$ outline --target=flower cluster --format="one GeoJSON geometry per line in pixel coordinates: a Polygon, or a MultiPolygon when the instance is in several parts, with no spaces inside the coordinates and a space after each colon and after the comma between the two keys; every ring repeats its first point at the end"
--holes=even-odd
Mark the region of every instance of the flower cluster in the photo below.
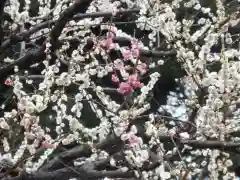
{"type": "Polygon", "coordinates": [[[30,0],[26,0],[20,3],[15,0],[10,0],[5,3],[2,27],[4,31],[0,51],[4,63],[0,70],[4,76],[2,90],[7,90],[0,114],[0,126],[2,149],[0,156],[0,175],[4,170],[2,164],[11,166],[27,155],[31,155],[25,162],[26,170],[35,175],[39,169],[50,161],[53,152],[65,151],[59,157],[69,157],[74,161],[68,164],[81,167],[85,171],[97,170],[102,163],[104,170],[93,175],[104,177],[104,175],[116,177],[116,173],[120,176],[129,174],[138,179],[170,179],[177,176],[181,179],[200,177],[203,171],[208,170],[210,179],[235,179],[230,167],[234,164],[227,150],[237,150],[239,138],[235,136],[239,131],[240,53],[238,45],[239,34],[233,34],[235,25],[239,22],[239,12],[232,13],[228,3],[220,0],[216,0],[215,5],[216,10],[209,7],[204,7],[202,2],[195,0],[184,1],[178,0],[159,2],[155,0],[128,0],[116,1],[102,0],[84,1],[84,5],[79,5],[82,1],[60,0],[38,0],[38,13],[34,11],[30,0]],[[176,89],[182,93],[166,92],[163,86],[159,92],[155,84],[163,80],[164,85],[175,79],[180,88],[176,89]],[[14,51],[15,43],[21,50],[13,55],[8,53],[14,51]],[[66,151],[62,147],[71,148],[75,144],[77,149],[66,151]],[[159,104],[159,110],[153,112],[154,104],[159,104]],[[169,94],[177,97],[168,100],[169,94]],[[136,29],[132,29],[132,23],[136,24],[136,29]],[[4,20],[5,15],[12,20],[4,20]],[[184,73],[178,73],[176,69],[180,69],[184,73]],[[181,12],[187,12],[187,18],[181,12]],[[78,158],[75,154],[85,156],[78,158]],[[181,108],[175,108],[181,103],[181,108]],[[6,50],[11,46],[11,51],[6,50]]]}
{"type": "Polygon", "coordinates": [[[141,84],[140,82],[137,78],[137,76],[135,73],[134,75],[130,75],[128,78],[127,82],[122,82],[120,83],[118,91],[122,94],[128,94],[132,92],[133,92],[134,89],[143,86],[142,82],[141,84]]]}

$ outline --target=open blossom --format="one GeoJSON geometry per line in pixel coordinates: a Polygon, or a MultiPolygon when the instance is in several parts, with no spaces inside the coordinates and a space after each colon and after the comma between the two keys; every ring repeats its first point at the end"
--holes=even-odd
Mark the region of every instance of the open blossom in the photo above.
{"type": "MultiPolygon", "coordinates": [[[[142,86],[144,84],[140,82],[137,77],[137,74],[134,74],[127,77],[127,82],[122,82],[119,87],[119,90],[118,91],[123,94],[127,94],[132,92],[133,90],[134,89],[142,86]]],[[[112,81],[117,81],[113,75],[112,77],[112,81]]]]}
{"type": "Polygon", "coordinates": [[[20,123],[21,126],[24,126],[25,129],[29,129],[30,125],[31,125],[31,121],[29,117],[24,116],[24,119],[23,117],[20,123]]]}
{"type": "Polygon", "coordinates": [[[127,94],[132,92],[133,90],[132,86],[129,84],[125,82],[121,82],[119,87],[118,92],[120,92],[122,94],[127,94]]]}
{"type": "Polygon", "coordinates": [[[127,48],[125,48],[122,50],[122,54],[124,58],[125,59],[129,59],[131,57],[139,57],[140,53],[140,49],[138,44],[136,42],[132,41],[131,49],[127,48]]]}
{"type": "Polygon", "coordinates": [[[5,120],[4,118],[0,118],[0,128],[3,129],[9,129],[9,125],[8,124],[5,120]]]}
{"type": "Polygon", "coordinates": [[[140,83],[141,82],[137,79],[137,75],[135,73],[134,75],[130,75],[128,78],[128,82],[133,88],[137,88],[142,86],[144,84],[140,83]]]}

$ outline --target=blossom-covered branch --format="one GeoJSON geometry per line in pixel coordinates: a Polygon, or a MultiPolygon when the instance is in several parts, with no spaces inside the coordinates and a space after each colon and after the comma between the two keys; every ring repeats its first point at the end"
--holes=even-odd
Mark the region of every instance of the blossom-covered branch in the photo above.
{"type": "Polygon", "coordinates": [[[133,1],[129,0],[120,1],[100,0],[40,0],[36,3],[26,0],[8,0],[3,7],[0,2],[1,32],[0,52],[1,56],[0,75],[0,128],[0,177],[5,180],[32,179],[105,179],[158,179],[165,180],[173,178],[184,179],[203,179],[206,175],[210,179],[234,179],[237,175],[232,171],[237,165],[235,155],[239,153],[239,113],[240,67],[239,34],[235,27],[239,26],[239,7],[230,8],[232,2],[217,0],[207,5],[200,0],[191,0],[185,1],[177,0],[162,2],[154,0],[133,1]]]}

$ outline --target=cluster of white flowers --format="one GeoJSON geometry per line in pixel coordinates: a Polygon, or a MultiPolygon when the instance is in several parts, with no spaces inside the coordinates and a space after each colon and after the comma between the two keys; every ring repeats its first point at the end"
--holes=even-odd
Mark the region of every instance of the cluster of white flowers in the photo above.
{"type": "Polygon", "coordinates": [[[136,103],[139,103],[139,105],[142,105],[145,101],[149,92],[150,91],[152,90],[155,84],[160,76],[160,74],[156,72],[150,75],[150,77],[151,79],[147,85],[142,87],[141,89],[141,93],[135,100],[136,103]]]}
{"type": "MultiPolygon", "coordinates": [[[[216,0],[216,12],[208,7],[203,7],[198,0],[185,1],[181,0],[175,0],[165,3],[154,0],[124,0],[111,2],[107,0],[93,0],[87,10],[89,18],[85,18],[70,20],[63,29],[59,37],[60,47],[56,52],[51,52],[52,45],[48,34],[51,30],[51,25],[30,35],[30,39],[33,44],[41,37],[46,37],[45,48],[46,59],[42,62],[32,65],[31,68],[36,68],[40,64],[44,64],[44,69],[39,76],[41,80],[36,88],[33,80],[26,80],[25,83],[34,87],[34,93],[24,89],[25,85],[20,76],[19,68],[15,65],[14,70],[15,74],[12,78],[13,93],[18,108],[6,113],[0,119],[0,130],[10,133],[0,138],[5,154],[0,158],[7,156],[10,162],[15,163],[23,156],[26,149],[33,155],[44,145],[43,140],[48,143],[46,149],[35,162],[30,157],[26,163],[27,171],[37,171],[52,153],[59,143],[66,145],[76,142],[80,144],[88,143],[99,142],[106,139],[112,133],[121,139],[125,145],[123,153],[128,164],[137,169],[142,168],[145,163],[150,161],[150,148],[157,147],[156,153],[159,158],[160,164],[156,169],[148,171],[135,172],[137,177],[142,177],[146,179],[167,179],[186,171],[183,167],[191,169],[189,177],[200,174],[203,168],[207,167],[211,179],[219,179],[222,172],[223,179],[233,179],[235,175],[228,171],[233,164],[228,153],[210,149],[202,150],[191,150],[187,156],[182,157],[181,153],[190,147],[185,146],[181,152],[176,145],[173,139],[176,135],[179,141],[216,139],[220,141],[237,140],[236,138],[229,138],[231,132],[239,131],[239,118],[240,112],[236,106],[239,102],[240,78],[240,50],[234,45],[236,36],[228,32],[228,26],[234,26],[234,22],[222,24],[228,18],[224,1],[216,0]],[[149,72],[150,80],[145,84],[140,83],[141,77],[147,70],[156,68],[156,64],[163,65],[166,57],[159,58],[155,61],[145,63],[139,56],[142,49],[150,51],[155,43],[168,45],[163,49],[173,49],[177,55],[171,60],[178,62],[187,74],[178,81],[186,86],[186,98],[184,102],[186,110],[184,119],[188,119],[193,109],[198,108],[194,120],[196,131],[194,135],[188,132],[178,132],[176,127],[168,128],[164,122],[164,117],[160,120],[156,118],[158,114],[148,114],[148,120],[144,125],[144,133],[149,137],[149,141],[145,144],[139,134],[136,126],[130,123],[151,108],[147,97],[152,91],[162,72],[149,72]],[[115,17],[118,12],[131,10],[131,8],[139,8],[139,12],[136,22],[137,29],[149,31],[147,38],[150,48],[145,46],[146,42],[142,42],[133,35],[114,25],[114,21],[108,24],[103,23],[104,17],[96,17],[102,13],[110,13],[115,17]],[[117,88],[107,87],[101,83],[114,74],[118,69],[127,87],[132,89],[130,94],[120,94],[117,88]],[[84,127],[82,111],[86,101],[89,105],[90,110],[95,114],[100,123],[93,128],[84,127]],[[24,128],[24,136],[22,141],[14,155],[10,153],[12,147],[9,140],[13,133],[11,128],[24,128]],[[133,95],[138,92],[130,86],[128,80],[131,67],[138,76],[140,95],[133,95]],[[114,40],[117,36],[131,41],[131,47],[122,47],[114,40]],[[165,156],[178,154],[181,159],[175,161],[170,165],[164,160],[165,156]],[[175,147],[169,149],[160,139],[169,135],[175,147]],[[194,17],[176,17],[183,10],[195,13],[194,17]],[[51,110],[49,120],[55,127],[48,127],[46,123],[47,119],[42,117],[45,112],[51,110]],[[119,104],[111,93],[112,92],[122,95],[125,102],[119,104]],[[90,38],[94,46],[88,52],[84,51],[85,46],[90,38]],[[101,31],[100,36],[92,31],[97,25],[101,31]],[[111,58],[112,51],[119,53],[117,60],[111,58]],[[76,87],[73,98],[69,96],[72,87],[76,87]],[[56,58],[56,63],[50,64],[53,53],[56,58]],[[73,41],[79,43],[76,48],[71,47],[73,41]],[[201,158],[201,163],[194,162],[193,158],[201,158]],[[54,140],[51,136],[52,132],[58,134],[54,140]],[[69,67],[63,72],[62,64],[69,67]],[[220,64],[219,70],[214,69],[216,64],[220,64]],[[220,50],[212,50],[220,45],[220,50]],[[108,33],[102,37],[102,31],[108,33]],[[126,65],[128,62],[135,66],[126,65]],[[168,168],[174,165],[174,169],[168,168]]],[[[4,11],[9,14],[14,22],[9,24],[9,29],[14,32],[27,23],[34,27],[41,23],[52,13],[51,21],[55,22],[66,8],[72,5],[75,1],[65,0],[58,0],[52,9],[52,0],[39,0],[39,11],[36,17],[29,17],[30,0],[25,0],[23,10],[20,11],[21,5],[17,0],[10,0],[4,11]]],[[[91,157],[74,162],[76,166],[84,163],[107,159],[109,156],[108,152],[93,149],[91,157]]],[[[111,166],[118,167],[118,162],[113,157],[110,162],[111,166]]],[[[3,61],[8,64],[14,63],[13,58],[7,57],[3,61]]],[[[128,171],[130,167],[119,167],[123,172],[128,171]]],[[[172,123],[173,127],[178,123],[172,123]]]]}

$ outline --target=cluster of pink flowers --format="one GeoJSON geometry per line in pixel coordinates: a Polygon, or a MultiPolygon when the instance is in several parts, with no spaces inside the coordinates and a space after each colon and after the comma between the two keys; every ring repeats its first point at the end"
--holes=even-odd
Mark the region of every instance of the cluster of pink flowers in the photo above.
{"type": "MultiPolygon", "coordinates": [[[[138,41],[136,39],[132,39],[134,40],[131,40],[131,48],[126,47],[122,50],[123,60],[122,60],[117,58],[114,62],[114,69],[120,71],[124,79],[128,79],[124,82],[120,82],[119,78],[118,78],[114,72],[112,75],[112,82],[116,84],[119,84],[118,92],[122,94],[127,94],[131,93],[135,89],[142,86],[143,85],[138,79],[138,74],[136,73],[132,75],[130,75],[126,72],[127,66],[126,68],[123,61],[124,60],[127,60],[131,58],[138,58],[140,54],[140,49],[138,41]]],[[[108,34],[107,32],[107,37],[106,39],[101,41],[100,45],[107,50],[109,50],[115,48],[115,43],[113,43],[113,38],[115,37],[114,28],[115,27],[110,27],[108,34]]],[[[145,74],[147,70],[147,66],[145,63],[141,63],[136,66],[136,68],[140,74],[141,75],[145,74]]]]}
{"type": "MultiPolygon", "coordinates": [[[[127,94],[133,92],[134,89],[142,86],[143,85],[138,79],[138,75],[136,74],[132,74],[134,75],[129,75],[127,78],[127,82],[122,82],[120,83],[118,91],[123,94],[127,94]]],[[[132,40],[131,43],[131,49],[129,48],[125,48],[122,50],[122,54],[124,58],[124,60],[126,60],[132,57],[136,58],[139,57],[140,51],[138,42],[136,40],[132,40]]],[[[124,71],[125,70],[123,61],[119,59],[118,59],[114,61],[114,65],[115,69],[122,71],[124,71]]],[[[137,69],[140,73],[142,76],[147,70],[147,65],[144,63],[142,63],[136,66],[137,69]]],[[[112,77],[112,81],[115,83],[119,83],[119,79],[117,78],[115,74],[113,74],[112,77]]]]}
{"type": "Polygon", "coordinates": [[[137,88],[142,86],[144,84],[140,82],[137,77],[137,74],[132,74],[134,75],[130,75],[128,78],[127,82],[121,82],[119,86],[118,92],[120,92],[122,94],[128,94],[132,92],[133,92],[133,90],[137,88]]]}

